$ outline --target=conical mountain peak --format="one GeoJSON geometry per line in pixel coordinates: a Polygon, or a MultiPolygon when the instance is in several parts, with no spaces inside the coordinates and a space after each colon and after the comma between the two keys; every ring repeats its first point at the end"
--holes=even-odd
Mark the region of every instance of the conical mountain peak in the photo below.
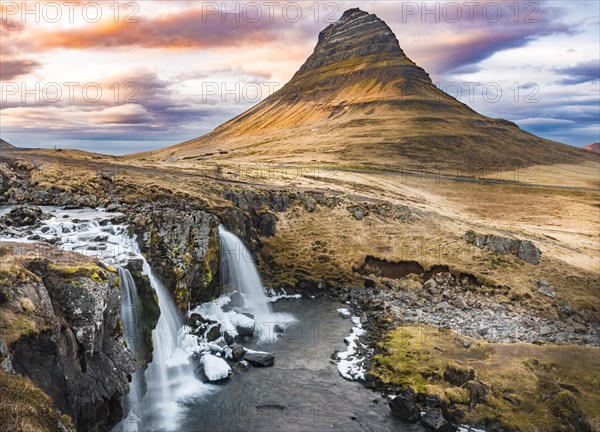
{"type": "Polygon", "coordinates": [[[579,159],[585,152],[539,138],[520,130],[515,124],[505,120],[486,118],[442,91],[433,84],[428,74],[405,54],[391,28],[374,14],[354,8],[344,12],[340,19],[322,30],[312,53],[287,84],[255,106],[220,126],[205,136],[159,151],[161,158],[182,157],[188,159],[235,159],[239,161],[275,161],[296,162],[319,161],[329,163],[389,167],[423,166],[452,167],[456,164],[474,166],[494,164],[511,167],[543,162],[556,163],[567,158],[579,159]]]}
{"type": "MultiPolygon", "coordinates": [[[[384,85],[396,79],[416,79],[431,83],[427,73],[408,58],[401,48],[397,38],[387,24],[375,15],[356,8],[345,11],[339,20],[327,26],[319,35],[317,44],[313,52],[294,76],[288,86],[304,92],[317,86],[322,95],[329,90],[339,89],[339,81],[346,83],[358,82],[366,80],[375,80],[384,85]]],[[[314,96],[311,91],[310,97],[314,96]]]]}

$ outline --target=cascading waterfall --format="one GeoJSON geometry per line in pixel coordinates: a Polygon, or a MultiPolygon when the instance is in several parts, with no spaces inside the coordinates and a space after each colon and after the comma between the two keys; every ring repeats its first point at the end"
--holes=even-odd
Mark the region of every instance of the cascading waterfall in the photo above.
{"type": "MultiPolygon", "coordinates": [[[[140,251],[135,239],[128,234],[127,224],[112,224],[113,219],[122,217],[121,213],[111,213],[96,209],[64,210],[54,207],[43,207],[44,211],[52,213],[54,217],[44,221],[43,225],[33,231],[34,236],[50,242],[63,249],[96,258],[108,264],[118,266],[122,295],[120,315],[124,331],[123,336],[134,356],[139,360],[141,339],[140,334],[142,318],[139,314],[137,286],[130,272],[122,267],[131,259],[141,259],[143,263],[142,274],[148,277],[152,287],[157,293],[160,315],[156,328],[152,331],[153,349],[153,359],[145,371],[139,370],[133,375],[129,393],[122,398],[126,418],[113,429],[122,432],[156,430],[166,431],[177,430],[177,421],[182,399],[206,393],[209,387],[195,378],[187,353],[179,347],[178,331],[182,328],[181,317],[167,290],[153,273],[140,251]]],[[[14,241],[32,241],[25,237],[10,239],[14,241]]]]}
{"type": "Polygon", "coordinates": [[[254,315],[255,322],[262,328],[269,328],[270,325],[277,322],[277,317],[273,312],[264,291],[263,285],[258,274],[254,261],[250,252],[239,238],[232,233],[226,230],[223,226],[219,226],[219,236],[221,251],[221,273],[222,283],[225,291],[230,292],[237,291],[243,295],[245,308],[254,315]]]}
{"type": "Polygon", "coordinates": [[[152,272],[148,263],[144,261],[142,273],[149,277],[150,282],[157,294],[161,314],[156,327],[152,333],[154,347],[153,352],[153,360],[149,365],[145,373],[148,390],[141,402],[140,408],[144,427],[149,430],[174,430],[180,408],[178,401],[186,397],[198,393],[204,385],[195,378],[192,367],[188,360],[188,354],[178,346],[178,331],[183,325],[178,311],[166,288],[152,272]]]}
{"type": "MultiPolygon", "coordinates": [[[[139,365],[141,352],[140,345],[140,338],[141,318],[136,303],[138,296],[137,288],[130,271],[122,267],[118,267],[122,297],[121,298],[120,318],[123,328],[123,337],[139,365]]],[[[129,418],[132,424],[138,424],[140,415],[138,407],[142,397],[145,393],[145,382],[143,370],[138,369],[132,376],[129,393],[123,397],[123,404],[125,411],[125,415],[132,415],[129,418]]]]}

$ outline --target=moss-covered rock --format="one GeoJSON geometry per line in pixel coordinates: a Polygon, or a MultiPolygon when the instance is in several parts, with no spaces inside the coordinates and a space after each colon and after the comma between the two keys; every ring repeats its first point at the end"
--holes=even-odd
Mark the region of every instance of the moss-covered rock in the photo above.
{"type": "Polygon", "coordinates": [[[153,289],[147,276],[143,275],[141,271],[133,268],[129,268],[131,275],[135,282],[138,296],[136,299],[136,311],[138,311],[142,324],[140,328],[136,329],[142,342],[138,347],[143,349],[139,352],[137,360],[139,365],[144,366],[152,361],[153,346],[152,333],[157,323],[160,316],[160,310],[156,291],[153,289]]]}
{"type": "Polygon", "coordinates": [[[187,311],[190,305],[210,300],[218,294],[218,280],[216,276],[219,266],[218,239],[217,229],[218,223],[216,217],[206,212],[180,205],[150,206],[137,208],[132,219],[141,248],[151,266],[171,293],[178,308],[183,311],[187,311]]]}

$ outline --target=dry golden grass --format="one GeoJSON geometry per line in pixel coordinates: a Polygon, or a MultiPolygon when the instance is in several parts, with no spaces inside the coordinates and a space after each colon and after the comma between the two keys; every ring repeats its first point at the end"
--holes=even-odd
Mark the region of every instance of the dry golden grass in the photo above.
{"type": "Polygon", "coordinates": [[[75,431],[71,419],[65,415],[61,415],[54,409],[52,401],[49,396],[31,382],[27,377],[11,375],[0,368],[0,432],[56,432],[75,431]]]}

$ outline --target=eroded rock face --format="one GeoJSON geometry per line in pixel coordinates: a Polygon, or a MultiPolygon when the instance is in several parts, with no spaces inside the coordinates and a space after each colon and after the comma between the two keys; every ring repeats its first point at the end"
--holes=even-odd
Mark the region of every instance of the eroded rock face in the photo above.
{"type": "Polygon", "coordinates": [[[3,318],[2,338],[7,340],[8,349],[4,356],[3,367],[27,376],[52,398],[53,402],[60,411],[71,416],[79,430],[108,430],[121,419],[122,413],[119,397],[129,390],[129,375],[134,372],[135,366],[132,356],[120,338],[118,320],[120,293],[116,273],[111,269],[93,264],[86,264],[82,270],[78,267],[55,267],[47,260],[35,260],[27,263],[18,281],[0,278],[1,303],[0,308],[3,318]]]}
{"type": "Polygon", "coordinates": [[[319,35],[318,42],[313,52],[287,85],[281,91],[274,94],[274,98],[281,97],[292,100],[323,97],[326,93],[337,91],[341,82],[345,85],[370,79],[375,79],[384,82],[408,79],[431,83],[429,75],[408,58],[400,47],[398,40],[386,23],[373,14],[355,8],[345,11],[339,20],[326,27],[319,35]]]}
{"type": "Polygon", "coordinates": [[[161,205],[148,205],[135,209],[133,220],[141,250],[154,270],[172,294],[177,306],[181,310],[187,310],[190,303],[194,305],[211,300],[218,296],[220,287],[218,279],[219,262],[218,221],[212,214],[177,203],[161,205]]]}

